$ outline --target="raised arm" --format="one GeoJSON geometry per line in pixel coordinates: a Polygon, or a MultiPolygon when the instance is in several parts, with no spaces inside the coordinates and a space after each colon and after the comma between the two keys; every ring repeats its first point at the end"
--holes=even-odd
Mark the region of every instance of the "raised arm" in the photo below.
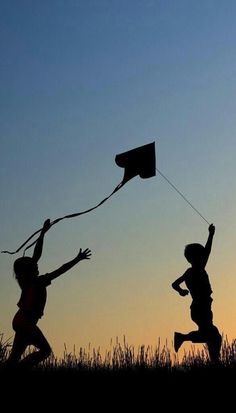
{"type": "Polygon", "coordinates": [[[185,296],[189,294],[189,291],[186,289],[181,288],[180,285],[181,284],[184,282],[185,282],[186,274],[185,272],[182,276],[175,280],[172,284],[172,288],[176,290],[181,296],[185,296]]]}
{"type": "Polygon", "coordinates": [[[32,257],[35,262],[38,262],[42,254],[43,245],[44,237],[45,233],[47,232],[51,225],[50,223],[50,219],[48,219],[44,222],[43,227],[37,241],[34,250],[33,255],[32,257]]]}
{"type": "Polygon", "coordinates": [[[209,234],[205,247],[205,259],[204,266],[206,265],[211,251],[213,239],[215,231],[215,227],[212,223],[208,228],[209,234]]]}
{"type": "Polygon", "coordinates": [[[91,253],[90,249],[86,248],[83,252],[81,248],[80,249],[78,254],[75,258],[68,262],[64,264],[53,272],[47,274],[47,275],[51,281],[52,280],[58,277],[69,270],[80,261],[86,259],[90,259],[91,253]]]}

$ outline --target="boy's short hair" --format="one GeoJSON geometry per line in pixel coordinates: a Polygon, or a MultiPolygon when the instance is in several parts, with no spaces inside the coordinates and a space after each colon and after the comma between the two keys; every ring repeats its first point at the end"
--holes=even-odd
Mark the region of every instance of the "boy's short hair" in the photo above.
{"type": "Polygon", "coordinates": [[[188,262],[192,263],[191,264],[197,260],[202,259],[204,256],[205,250],[204,246],[198,243],[194,243],[186,245],[184,252],[184,255],[188,262]]]}

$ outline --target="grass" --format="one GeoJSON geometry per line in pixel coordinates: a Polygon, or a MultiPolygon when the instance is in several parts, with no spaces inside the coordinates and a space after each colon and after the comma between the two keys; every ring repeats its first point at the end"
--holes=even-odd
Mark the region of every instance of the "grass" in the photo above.
{"type": "Polygon", "coordinates": [[[225,409],[231,396],[234,400],[234,385],[236,378],[236,339],[231,342],[224,338],[221,353],[221,360],[218,366],[210,364],[206,347],[199,350],[192,346],[188,352],[183,353],[183,358],[179,360],[172,347],[165,343],[162,347],[159,339],[156,347],[140,345],[137,349],[127,343],[124,336],[122,343],[117,339],[114,345],[102,355],[99,349],[80,349],[76,355],[75,349],[72,353],[65,348],[64,355],[61,359],[52,356],[38,366],[27,372],[17,371],[11,372],[4,370],[4,363],[8,356],[12,344],[0,334],[0,372],[1,382],[0,386],[1,394],[8,393],[10,388],[23,404],[22,395],[32,394],[39,402],[39,394],[42,404],[46,399],[55,410],[55,401],[60,408],[60,403],[66,404],[68,410],[72,410],[74,405],[86,404],[86,411],[90,411],[95,402],[101,411],[118,409],[118,404],[123,411],[125,407],[131,406],[133,412],[135,407],[139,410],[141,405],[145,408],[144,411],[152,411],[155,403],[164,402],[166,407],[175,401],[184,405],[188,396],[192,407],[198,404],[202,406],[203,400],[213,400],[215,404],[218,396],[223,399],[225,409]]]}
{"type": "MultiPolygon", "coordinates": [[[[110,350],[108,350],[102,355],[100,349],[88,348],[89,349],[80,348],[77,354],[74,347],[73,352],[68,352],[65,344],[64,354],[62,358],[58,358],[53,355],[38,366],[33,369],[36,371],[46,372],[64,370],[82,372],[104,372],[133,371],[143,370],[150,371],[161,369],[169,372],[173,372],[173,370],[188,371],[192,369],[212,366],[208,356],[207,347],[203,346],[202,350],[198,349],[193,345],[188,351],[184,351],[181,361],[173,349],[173,345],[169,346],[167,342],[161,347],[160,339],[155,347],[150,346],[140,345],[137,349],[132,345],[128,345],[124,336],[122,343],[117,338],[115,343],[110,350]]],[[[236,338],[230,343],[226,337],[223,341],[221,350],[220,367],[225,369],[230,368],[236,368],[236,338]]],[[[11,347],[9,340],[4,340],[3,334],[0,334],[0,370],[8,357],[11,347]]],[[[30,347],[29,352],[34,351],[30,347]]]]}

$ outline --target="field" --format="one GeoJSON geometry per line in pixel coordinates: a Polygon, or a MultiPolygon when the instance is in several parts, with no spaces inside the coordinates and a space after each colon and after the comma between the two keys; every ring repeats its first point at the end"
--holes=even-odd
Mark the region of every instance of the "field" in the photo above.
{"type": "Polygon", "coordinates": [[[224,339],[221,351],[221,362],[217,365],[212,365],[209,361],[206,347],[201,352],[193,347],[189,352],[184,354],[180,362],[172,350],[166,345],[161,348],[159,343],[156,348],[141,346],[135,351],[134,347],[128,345],[125,340],[121,343],[117,340],[111,351],[107,351],[103,357],[98,350],[85,351],[82,347],[78,354],[65,352],[62,359],[51,357],[43,363],[30,371],[23,371],[19,368],[13,371],[5,370],[4,363],[11,347],[1,336],[0,347],[0,369],[2,394],[10,390],[19,396],[22,403],[22,394],[27,396],[27,392],[37,398],[39,404],[47,399],[47,403],[53,403],[55,408],[55,401],[69,405],[85,403],[87,407],[81,411],[89,411],[94,404],[102,407],[103,411],[110,407],[114,408],[123,405],[135,407],[145,406],[145,411],[151,411],[151,406],[163,397],[166,407],[175,405],[183,404],[181,410],[196,406],[203,408],[206,402],[220,403],[225,409],[230,399],[234,400],[236,377],[236,339],[230,343],[224,339]],[[110,406],[111,400],[114,405],[110,406]]]}

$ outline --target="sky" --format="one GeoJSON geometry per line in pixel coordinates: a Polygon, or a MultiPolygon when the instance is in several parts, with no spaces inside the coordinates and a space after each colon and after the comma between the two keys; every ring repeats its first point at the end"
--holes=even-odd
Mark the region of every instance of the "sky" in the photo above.
{"type": "MultiPolygon", "coordinates": [[[[236,48],[235,1],[203,0],[119,0],[43,0],[39,2],[28,0],[2,0],[0,6],[0,45],[1,49],[0,78],[1,129],[0,146],[1,227],[0,250],[14,250],[48,218],[53,219],[90,208],[107,196],[123,178],[123,170],[115,164],[115,154],[155,141],[157,166],[216,229],[212,251],[207,267],[213,291],[214,323],[228,340],[236,338],[236,285],[235,266],[236,220],[235,216],[236,194],[235,176],[236,168],[235,106],[236,102],[236,48]]],[[[171,287],[171,283],[189,267],[183,253],[186,244],[193,242],[206,243],[209,226],[158,173],[150,179],[134,178],[103,205],[91,213],[58,223],[46,234],[43,254],[39,264],[40,274],[52,271],[76,256],[80,248],[91,248],[91,260],[83,261],[48,286],[48,298],[44,316],[38,323],[58,357],[63,355],[65,344],[68,352],[89,347],[108,349],[117,339],[123,341],[124,335],[129,345],[156,345],[159,339],[171,347],[174,331],[188,332],[196,328],[189,315],[190,297],[181,297],[171,287]]],[[[13,275],[13,262],[19,255],[0,254],[0,332],[11,341],[14,333],[11,324],[21,292],[13,275]]]]}

